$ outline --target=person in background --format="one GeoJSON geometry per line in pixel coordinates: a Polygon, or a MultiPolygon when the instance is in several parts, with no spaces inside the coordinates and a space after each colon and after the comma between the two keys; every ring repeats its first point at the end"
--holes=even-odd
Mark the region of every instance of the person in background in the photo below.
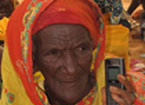
{"type": "Polygon", "coordinates": [[[131,15],[137,7],[141,4],[145,11],[145,0],[132,0],[132,1],[127,11],[128,14],[131,15]]]}
{"type": "Polygon", "coordinates": [[[12,4],[11,0],[0,0],[0,18],[1,20],[4,16],[9,17],[13,11],[14,9],[13,2],[12,4]]]}
{"type": "MultiPolygon", "coordinates": [[[[103,63],[104,59],[105,39],[105,26],[102,14],[99,9],[97,5],[91,0],[70,0],[25,0],[16,10],[12,15],[7,29],[7,33],[3,57],[2,66],[3,66],[2,70],[3,88],[2,97],[0,101],[1,105],[7,104],[14,105],[105,105],[105,96],[104,92],[105,82],[104,64],[103,63]],[[42,89],[36,81],[43,80],[43,87],[42,89]]],[[[133,88],[129,81],[125,76],[119,75],[118,78],[121,83],[123,83],[126,88],[126,91],[116,87],[110,87],[111,92],[114,99],[117,102],[121,105],[131,105],[136,103],[133,88]]]]}
{"type": "Polygon", "coordinates": [[[140,22],[141,20],[140,25],[141,23],[140,28],[141,34],[141,38],[145,43],[145,12],[144,10],[141,14],[141,18],[140,22]]]}
{"type": "Polygon", "coordinates": [[[143,9],[144,10],[139,13],[139,15],[140,19],[139,17],[140,21],[140,38],[145,41],[145,0],[132,0],[132,1],[127,11],[127,12],[130,16],[136,9],[139,5],[142,5],[143,9]]]}
{"type": "Polygon", "coordinates": [[[130,29],[131,31],[131,27],[127,19],[127,17],[126,13],[123,8],[121,0],[95,0],[95,1],[99,6],[101,9],[103,13],[109,13],[110,12],[111,13],[110,18],[110,23],[113,24],[121,24],[126,27],[130,29]]]}

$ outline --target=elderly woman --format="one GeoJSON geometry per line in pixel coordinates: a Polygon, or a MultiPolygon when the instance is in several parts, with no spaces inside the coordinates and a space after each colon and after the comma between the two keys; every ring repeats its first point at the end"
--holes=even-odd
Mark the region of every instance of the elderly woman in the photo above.
{"type": "MultiPolygon", "coordinates": [[[[2,97],[0,103],[2,105],[105,105],[105,95],[102,96],[104,84],[104,72],[102,68],[102,62],[104,58],[105,38],[104,24],[101,15],[100,11],[95,3],[90,0],[25,0],[22,5],[18,7],[11,17],[8,27],[3,59],[2,67],[3,87],[2,97]],[[44,83],[41,84],[37,82],[43,81],[44,78],[44,83]]],[[[121,83],[125,84],[126,90],[123,90],[112,86],[110,89],[112,93],[112,96],[116,102],[117,102],[121,105],[132,105],[134,101],[133,89],[130,83],[126,78],[120,75],[118,77],[121,83]]]]}

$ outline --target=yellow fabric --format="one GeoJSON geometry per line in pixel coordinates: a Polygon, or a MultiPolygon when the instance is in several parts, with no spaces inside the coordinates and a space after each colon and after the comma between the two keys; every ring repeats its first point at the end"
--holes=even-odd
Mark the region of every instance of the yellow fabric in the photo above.
{"type": "Polygon", "coordinates": [[[3,17],[0,21],[0,40],[4,40],[6,32],[7,25],[9,20],[7,17],[3,17]]]}
{"type": "Polygon", "coordinates": [[[129,70],[129,62],[128,49],[129,45],[128,47],[128,40],[129,32],[128,28],[125,27],[121,25],[111,25],[108,21],[108,19],[109,15],[107,14],[105,14],[105,20],[107,24],[106,27],[106,44],[105,53],[109,54],[107,53],[109,53],[116,56],[120,57],[124,57],[125,58],[126,70],[129,70]]]}
{"type": "Polygon", "coordinates": [[[97,71],[97,76],[96,74],[97,78],[97,81],[98,89],[96,97],[96,99],[93,105],[103,105],[102,101],[103,99],[102,98],[102,94],[101,90],[104,86],[105,88],[105,71],[104,60],[100,66],[97,71]]]}
{"type": "Polygon", "coordinates": [[[33,105],[29,99],[27,95],[27,93],[26,93],[21,81],[16,73],[15,71],[14,73],[14,69],[11,63],[8,52],[8,49],[5,44],[3,59],[2,68],[2,77],[4,81],[2,93],[2,99],[0,101],[0,105],[33,105]],[[9,101],[8,94],[11,93],[13,97],[14,94],[14,98],[12,102],[9,101]],[[4,66],[5,65],[7,66],[4,66]],[[3,68],[4,67],[6,68],[3,68]]]}
{"type": "Polygon", "coordinates": [[[33,78],[34,76],[34,82],[37,83],[40,88],[44,91],[45,90],[44,87],[44,82],[45,78],[44,77],[40,71],[39,71],[35,73],[34,72],[33,78]]]}

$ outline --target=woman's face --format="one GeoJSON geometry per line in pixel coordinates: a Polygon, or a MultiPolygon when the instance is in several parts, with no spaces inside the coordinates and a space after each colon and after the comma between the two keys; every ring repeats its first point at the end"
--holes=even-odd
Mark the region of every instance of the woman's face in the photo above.
{"type": "Polygon", "coordinates": [[[71,105],[77,102],[83,98],[90,90],[92,88],[90,82],[89,77],[90,67],[92,59],[93,44],[88,32],[87,29],[80,25],[60,24],[55,24],[57,25],[52,25],[45,28],[39,32],[37,33],[37,37],[35,41],[36,43],[35,59],[37,68],[41,71],[45,78],[45,86],[46,92],[51,102],[52,103],[56,105],[60,104],[63,105],[71,105]]]}

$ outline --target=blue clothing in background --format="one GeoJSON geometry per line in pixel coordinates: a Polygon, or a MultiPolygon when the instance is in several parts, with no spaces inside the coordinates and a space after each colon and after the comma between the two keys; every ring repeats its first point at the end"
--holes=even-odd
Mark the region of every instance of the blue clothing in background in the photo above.
{"type": "Polygon", "coordinates": [[[121,0],[95,0],[95,1],[99,6],[103,13],[110,12],[112,12],[112,16],[110,18],[111,23],[114,24],[118,24],[120,21],[123,10],[123,8],[121,0]]]}

